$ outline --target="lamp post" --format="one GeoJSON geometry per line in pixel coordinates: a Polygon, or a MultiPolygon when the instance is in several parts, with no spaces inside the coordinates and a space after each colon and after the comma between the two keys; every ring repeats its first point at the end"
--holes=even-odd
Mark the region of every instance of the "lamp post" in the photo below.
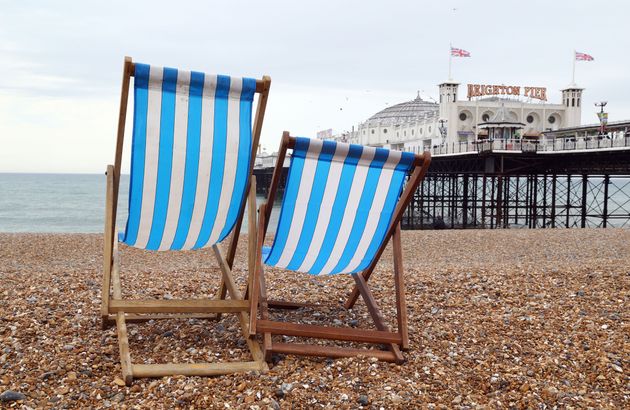
{"type": "Polygon", "coordinates": [[[606,135],[606,127],[608,119],[608,113],[604,112],[604,108],[607,104],[607,101],[602,101],[600,102],[595,104],[596,107],[600,107],[600,111],[597,114],[598,117],[600,122],[600,129],[599,134],[600,138],[606,135]]]}
{"type": "Polygon", "coordinates": [[[439,125],[438,129],[442,138],[441,145],[444,145],[445,143],[446,136],[447,132],[447,128],[445,124],[447,121],[448,120],[440,119],[439,121],[439,125]]]}

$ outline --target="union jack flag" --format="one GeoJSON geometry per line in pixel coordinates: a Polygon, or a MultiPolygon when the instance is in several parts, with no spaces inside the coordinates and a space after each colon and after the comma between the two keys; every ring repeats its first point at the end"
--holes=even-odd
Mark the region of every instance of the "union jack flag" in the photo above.
{"type": "Polygon", "coordinates": [[[470,57],[470,52],[467,51],[462,49],[451,47],[451,56],[460,57],[470,57]]]}
{"type": "Polygon", "coordinates": [[[592,61],[595,59],[590,55],[585,53],[577,52],[576,50],[575,55],[576,62],[577,61],[592,61]]]}

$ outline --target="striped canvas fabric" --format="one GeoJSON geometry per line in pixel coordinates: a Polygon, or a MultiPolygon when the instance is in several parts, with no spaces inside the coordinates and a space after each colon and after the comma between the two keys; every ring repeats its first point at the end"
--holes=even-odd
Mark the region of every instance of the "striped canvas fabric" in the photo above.
{"type": "Polygon", "coordinates": [[[291,160],[289,173],[274,243],[265,253],[265,264],[316,275],[360,272],[368,267],[383,241],[404,184],[405,177],[413,165],[414,157],[411,153],[297,137],[291,160]]]}
{"type": "Polygon", "coordinates": [[[256,85],[256,79],[238,78],[185,71],[136,63],[134,87],[134,117],[129,202],[129,215],[125,231],[119,239],[127,245],[150,250],[170,250],[195,249],[210,246],[224,239],[233,228],[246,189],[252,146],[252,106],[256,85]]]}

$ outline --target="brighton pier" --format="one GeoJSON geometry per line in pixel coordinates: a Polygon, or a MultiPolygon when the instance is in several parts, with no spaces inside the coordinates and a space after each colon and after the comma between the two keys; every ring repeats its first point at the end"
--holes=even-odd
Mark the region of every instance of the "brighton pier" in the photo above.
{"type": "MultiPolygon", "coordinates": [[[[581,125],[582,88],[572,85],[562,90],[562,102],[555,104],[499,97],[475,98],[475,94],[522,91],[518,86],[503,87],[468,85],[468,101],[458,101],[457,96],[457,83],[440,83],[440,103],[433,103],[419,98],[389,107],[377,113],[351,131],[334,135],[329,130],[317,135],[321,138],[415,152],[431,151],[433,159],[427,178],[418,190],[402,222],[405,229],[489,228],[630,227],[630,120],[609,122],[604,109],[605,103],[600,103],[599,124],[581,125]]],[[[273,153],[258,156],[255,172],[259,195],[265,195],[276,158],[273,153]]],[[[540,100],[546,99],[546,90],[541,87],[527,87],[538,89],[531,92],[540,100]]]]}

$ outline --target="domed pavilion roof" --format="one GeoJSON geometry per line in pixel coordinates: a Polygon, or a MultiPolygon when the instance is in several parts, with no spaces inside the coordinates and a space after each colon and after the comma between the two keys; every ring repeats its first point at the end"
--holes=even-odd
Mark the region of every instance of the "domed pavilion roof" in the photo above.
{"type": "Polygon", "coordinates": [[[373,123],[373,122],[389,124],[390,123],[400,123],[422,118],[436,114],[439,110],[439,104],[424,100],[418,95],[415,99],[388,107],[378,112],[369,118],[368,122],[373,123]]]}

